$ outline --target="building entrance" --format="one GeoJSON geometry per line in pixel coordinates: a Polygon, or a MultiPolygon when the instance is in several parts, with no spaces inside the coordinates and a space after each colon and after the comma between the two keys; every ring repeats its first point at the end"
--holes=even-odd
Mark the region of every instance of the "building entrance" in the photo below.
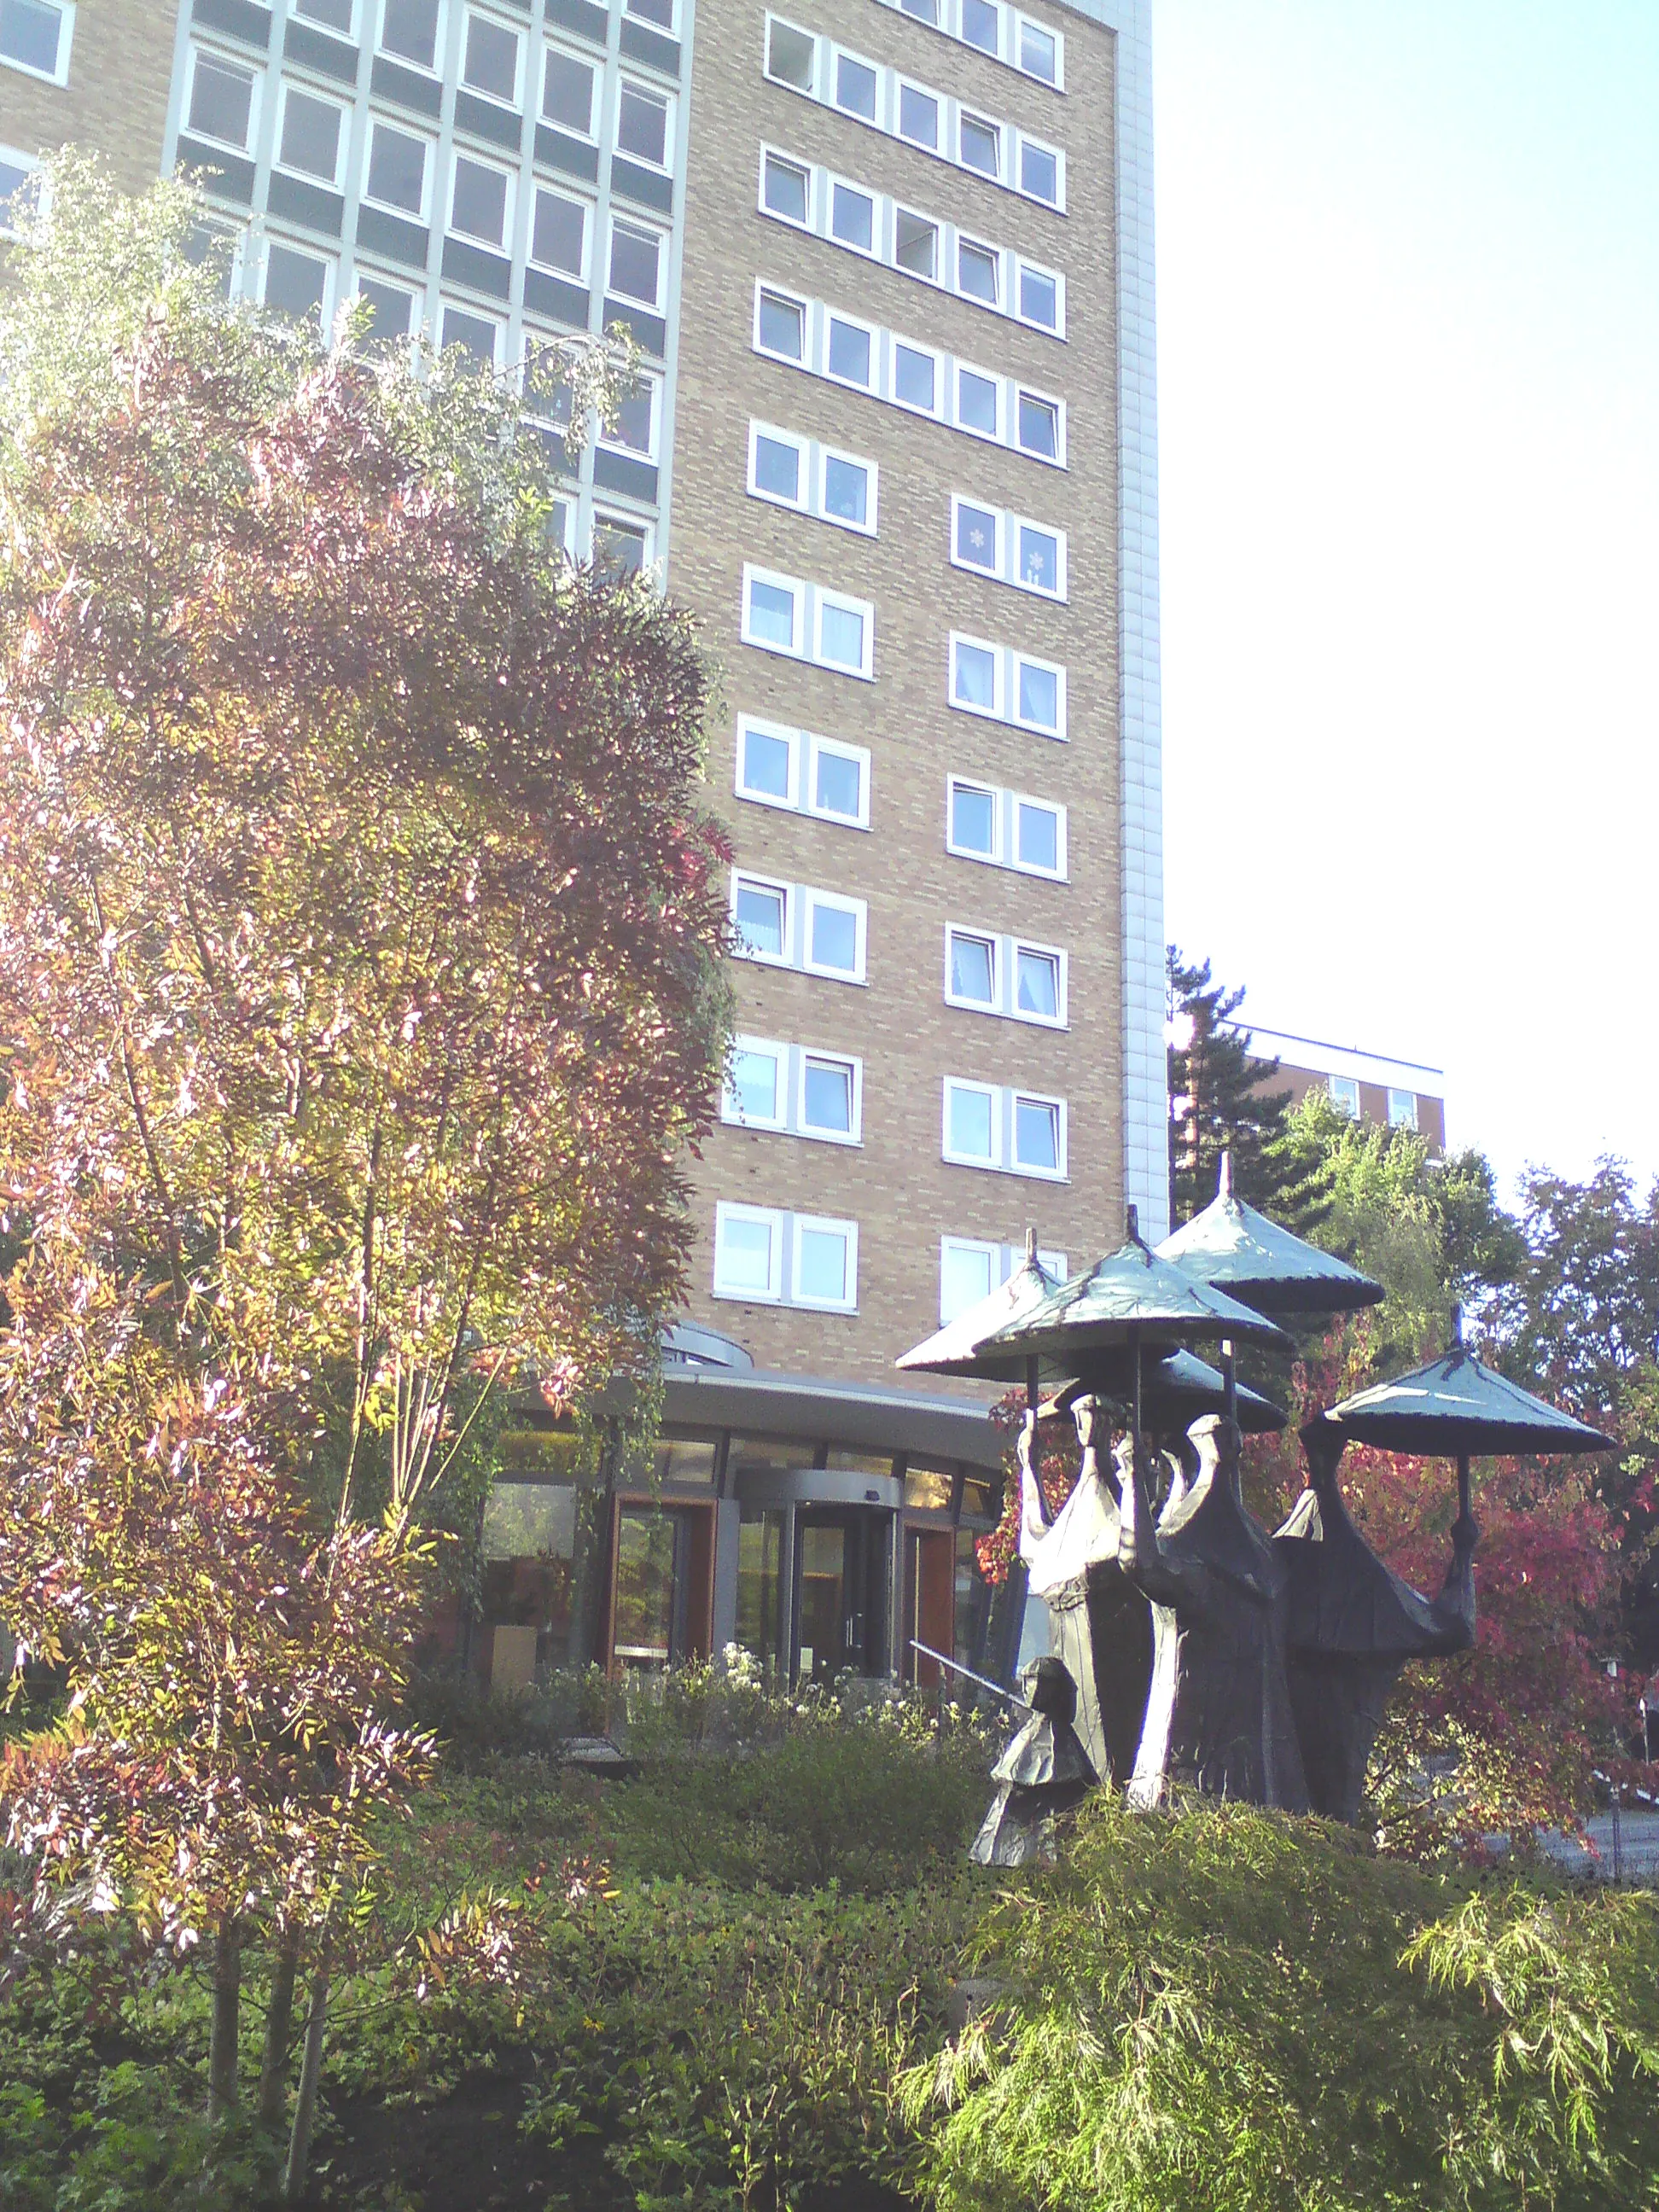
{"type": "Polygon", "coordinates": [[[856,1509],[830,1510],[799,1508],[796,1514],[796,1656],[798,1680],[829,1683],[844,1670],[867,1676],[884,1674],[888,1668],[889,1559],[893,1518],[889,1513],[856,1509]]]}

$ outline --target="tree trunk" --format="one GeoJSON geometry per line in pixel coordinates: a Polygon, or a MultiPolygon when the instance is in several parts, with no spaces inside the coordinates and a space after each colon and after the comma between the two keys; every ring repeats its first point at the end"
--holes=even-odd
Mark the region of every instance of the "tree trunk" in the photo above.
{"type": "Polygon", "coordinates": [[[238,2100],[238,2060],[241,1966],[240,1929],[234,1917],[228,1915],[219,1920],[216,1937],[209,2070],[209,2124],[220,2124],[234,2108],[238,2100]]]}
{"type": "Polygon", "coordinates": [[[300,1943],[297,1931],[284,1931],[279,1940],[266,2020],[258,2096],[258,2116],[260,2126],[274,2130],[281,2124],[286,2103],[288,2062],[300,1943]]]}
{"type": "Polygon", "coordinates": [[[296,2202],[304,2192],[319,2081],[330,1983],[330,1948],[325,1937],[313,1972],[300,2078],[283,2185],[283,2201],[296,2202]]]}

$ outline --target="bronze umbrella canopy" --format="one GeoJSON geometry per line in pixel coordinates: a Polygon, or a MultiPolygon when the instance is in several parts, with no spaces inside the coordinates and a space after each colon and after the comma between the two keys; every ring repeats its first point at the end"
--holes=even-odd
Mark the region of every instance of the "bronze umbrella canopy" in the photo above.
{"type": "MultiPolygon", "coordinates": [[[[1226,1379],[1222,1372],[1188,1351],[1164,1354],[1146,1367],[1143,1376],[1143,1418],[1155,1432],[1172,1425],[1184,1429],[1202,1414],[1228,1411],[1226,1379]]],[[[1079,1396],[1094,1391],[1122,1402],[1133,1389],[1132,1364],[1126,1351],[1079,1361],[1079,1374],[1039,1411],[1065,1412],[1079,1396]]],[[[1245,1435],[1282,1431],[1289,1420],[1285,1412],[1264,1395],[1235,1382],[1232,1415],[1245,1435]]]]}
{"type": "Polygon", "coordinates": [[[1035,1409],[1039,1389],[1037,1360],[1022,1352],[996,1352],[982,1349],[999,1330],[1037,1309],[1058,1286],[1058,1279],[1043,1268],[1036,1255],[1035,1233],[1028,1230],[1024,1260],[1006,1281],[898,1359],[899,1369],[1005,1382],[1025,1380],[1029,1404],[1035,1409]]]}
{"type": "Polygon", "coordinates": [[[1346,1437],[1398,1452],[1458,1459],[1460,1516],[1470,1514],[1469,1462],[1472,1456],[1502,1454],[1547,1455],[1616,1449],[1616,1441],[1527,1392],[1484,1364],[1463,1343],[1461,1308],[1453,1306],[1453,1345],[1442,1358],[1352,1395],[1320,1416],[1346,1437]]]}

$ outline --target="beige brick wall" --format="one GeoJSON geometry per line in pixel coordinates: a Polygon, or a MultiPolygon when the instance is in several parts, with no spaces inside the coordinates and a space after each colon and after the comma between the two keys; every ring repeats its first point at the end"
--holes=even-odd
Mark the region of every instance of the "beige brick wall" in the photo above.
{"type": "Polygon", "coordinates": [[[177,15],[173,0],[82,0],[76,12],[68,80],[61,88],[0,64],[0,141],[23,152],[50,152],[68,143],[102,154],[119,185],[140,191],[159,175],[177,15]]]}
{"type": "Polygon", "coordinates": [[[1065,32],[1067,93],[1054,94],[869,0],[799,0],[789,17],[1066,149],[1068,213],[1056,215],[769,83],[762,76],[763,0],[698,0],[693,85],[669,589],[703,618],[705,642],[721,665],[728,711],[711,748],[712,790],[744,864],[869,901],[867,988],[740,963],[738,1025],[751,1032],[864,1057],[863,1148],[855,1152],[779,1134],[718,1128],[695,1176],[702,1242],[691,1270],[696,1316],[744,1342],[763,1365],[892,1382],[895,1355],[937,1324],[940,1235],[1020,1242],[1027,1224],[1078,1264],[1119,1241],[1122,1202],[1118,770],[1116,356],[1112,35],[1067,10],[1042,11],[1065,32]],[[1070,466],[1063,473],[752,355],[750,319],[758,274],[1065,397],[1070,466]],[[759,216],[758,149],[763,139],[1065,270],[1068,341],[1056,342],[759,216]],[[859,1220],[859,1313],[842,1317],[713,1297],[713,1209],[719,1197],[859,1220]],[[735,718],[744,711],[868,747],[873,756],[868,835],[733,799],[735,718]],[[740,578],[745,559],[858,595],[876,604],[874,685],[781,660],[739,643],[740,578]],[[1069,1183],[1062,1186],[943,1164],[940,1085],[946,1073],[1064,1096],[1069,1103],[1069,1183]],[[943,994],[946,920],[1023,934],[1069,949],[1069,1030],[1062,1034],[947,1007],[943,994]],[[746,497],[747,425],[753,416],[825,441],[879,465],[879,538],[863,538],[746,497]],[[1066,803],[1069,810],[1069,884],[1059,886],[946,854],[945,776],[952,769],[1066,803]],[[945,703],[947,635],[953,627],[1033,651],[1067,666],[1069,744],[950,711],[945,703]],[[947,540],[953,489],[1067,531],[1070,603],[1059,607],[951,567],[947,540]]]}

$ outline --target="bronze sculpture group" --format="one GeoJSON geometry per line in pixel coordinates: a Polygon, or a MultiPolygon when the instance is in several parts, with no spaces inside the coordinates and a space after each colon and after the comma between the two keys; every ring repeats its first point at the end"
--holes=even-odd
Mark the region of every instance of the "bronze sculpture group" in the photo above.
{"type": "Polygon", "coordinates": [[[1407,1662],[1466,1649],[1476,1630],[1469,1459],[1479,1453],[1604,1450],[1610,1441],[1507,1382],[1455,1340],[1442,1360],[1344,1401],[1302,1428],[1308,1486],[1282,1526],[1271,1536],[1244,1505],[1240,1482],[1241,1425],[1282,1427],[1284,1416],[1235,1382],[1233,1342],[1283,1339],[1270,1314],[1340,1311],[1380,1301],[1382,1287],[1281,1229],[1233,1196],[1225,1162],[1216,1201],[1152,1253],[1136,1235],[1084,1275],[1056,1285],[1030,1250],[1010,1283],[902,1360],[904,1367],[1026,1382],[1027,1411],[1017,1448],[1021,1482],[1020,1548],[1031,1591],[1048,1603],[1053,1651],[1030,1678],[1029,1718],[995,1769],[1000,1791],[973,1849],[975,1858],[1003,1866],[1051,1852],[1053,1821],[1099,1778],[1148,1807],[1183,1789],[1354,1823],[1360,1818],[1365,1771],[1390,1690],[1407,1662]],[[1346,1511],[1337,1471],[1347,1442],[1458,1457],[1459,1507],[1444,1585],[1432,1600],[1406,1585],[1371,1549],[1346,1511]],[[1076,1486],[1051,1519],[1036,1465],[1042,1370],[1065,1380],[1048,1410],[1073,1413],[1082,1457],[1076,1486]],[[1203,1338],[1222,1340],[1220,1375],[1182,1347],[1203,1338]],[[1102,1450],[1118,1429],[1109,1467],[1102,1450]]]}

